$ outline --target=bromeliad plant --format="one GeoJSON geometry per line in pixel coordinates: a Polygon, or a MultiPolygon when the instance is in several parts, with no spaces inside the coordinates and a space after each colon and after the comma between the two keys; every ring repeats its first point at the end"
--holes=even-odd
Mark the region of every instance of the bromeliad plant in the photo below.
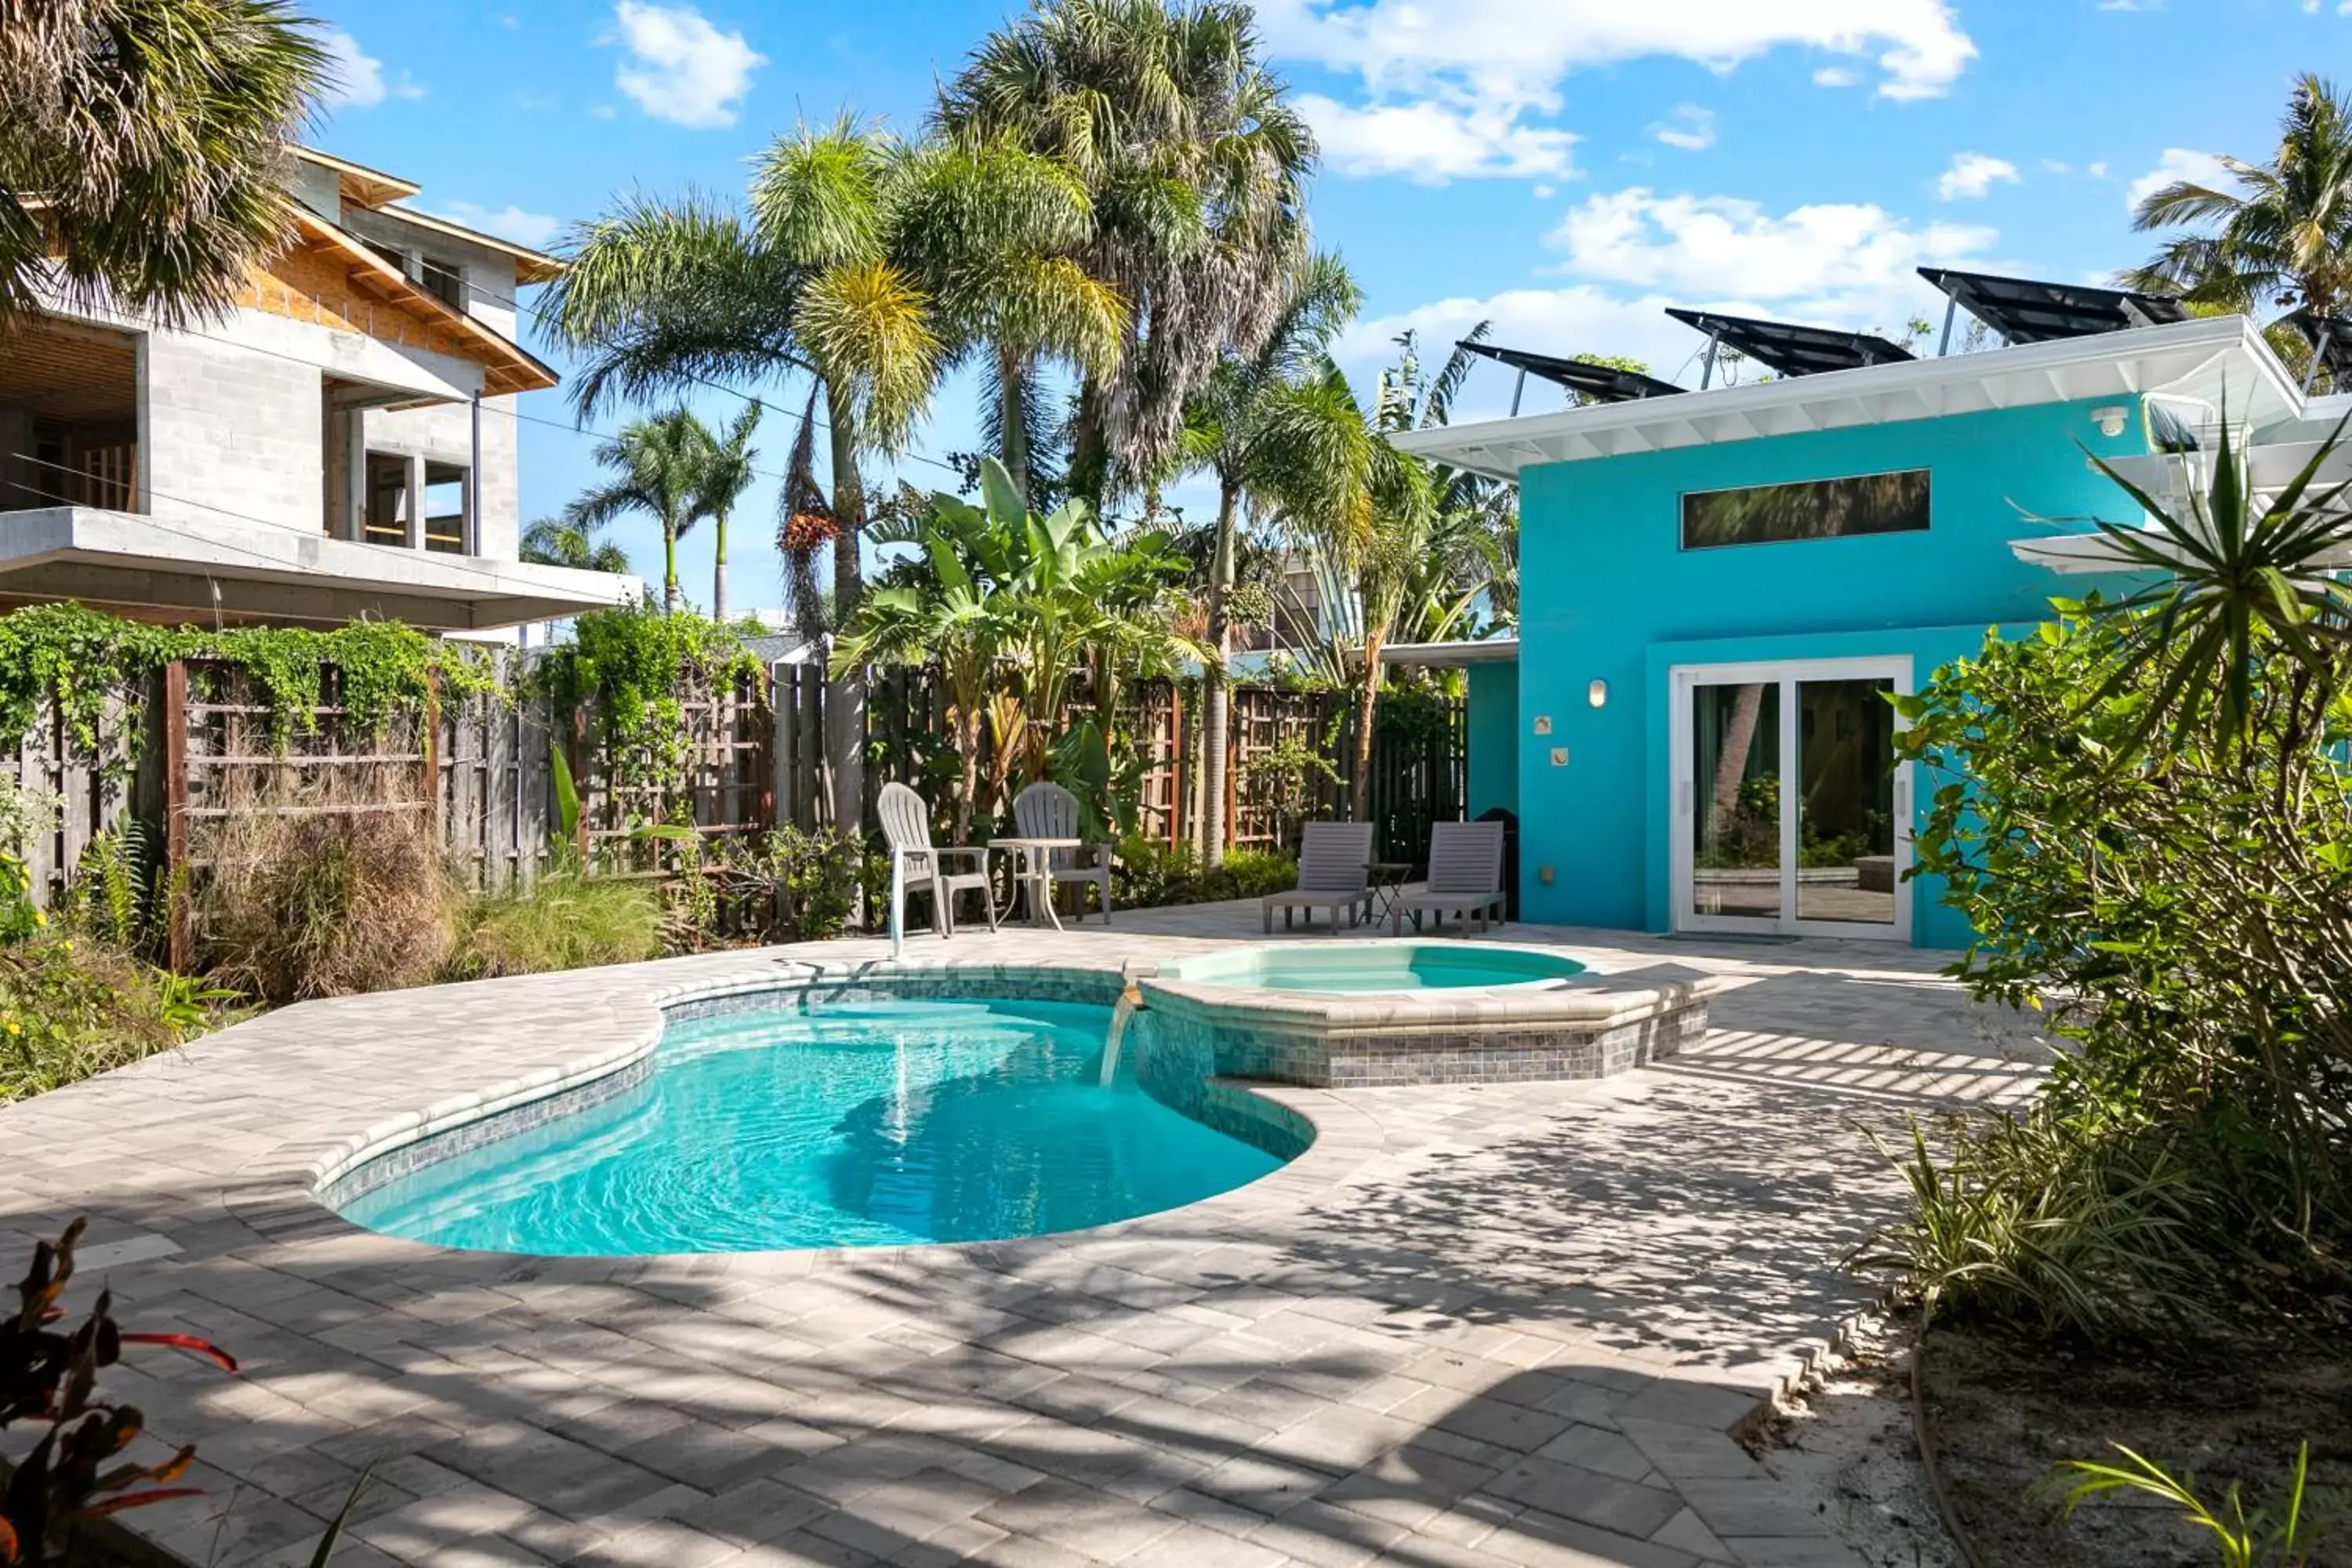
{"type": "Polygon", "coordinates": [[[156,1465],[142,1465],[120,1458],[144,1431],[139,1410],[105,1400],[95,1387],[99,1373],[119,1361],[123,1345],[169,1346],[202,1357],[235,1374],[236,1361],[206,1341],[179,1333],[124,1333],[112,1319],[110,1292],[101,1290],[86,1319],[68,1331],[61,1300],[73,1271],[73,1254],[86,1224],[77,1218],[56,1243],[40,1242],[18,1290],[18,1310],[0,1323],[0,1431],[29,1421],[47,1429],[18,1463],[0,1498],[0,1564],[38,1564],[65,1562],[79,1525],[126,1510],[197,1493],[197,1489],[174,1485],[188,1469],[196,1450],[188,1445],[156,1465]]]}
{"type": "Polygon", "coordinates": [[[2263,666],[2274,649],[2290,655],[2288,722],[2297,735],[2319,720],[2347,687],[2346,653],[2352,648],[2352,593],[2338,574],[2352,563],[2352,483],[2322,484],[2318,477],[2341,447],[2347,421],[2340,423],[2297,472],[2264,501],[2255,488],[2244,451],[2232,439],[2225,399],[2210,482],[2186,485],[2185,503],[2153,497],[2099,458],[2093,462],[2147,514],[2147,526],[2089,519],[2124,567],[2156,574],[2151,584],[2100,608],[2122,637],[2110,672],[2089,694],[2084,711],[2139,684],[2146,686],[2138,722],[2124,736],[2117,761],[2129,762],[2165,734],[2217,738],[2225,748],[2239,748],[2251,738],[2263,666]]]}

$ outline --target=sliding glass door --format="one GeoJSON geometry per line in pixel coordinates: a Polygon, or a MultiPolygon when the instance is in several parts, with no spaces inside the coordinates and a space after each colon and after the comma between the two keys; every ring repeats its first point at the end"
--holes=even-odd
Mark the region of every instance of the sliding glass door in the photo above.
{"type": "Polygon", "coordinates": [[[1907,858],[1908,788],[1892,755],[1896,717],[1885,698],[1909,689],[1908,659],[1820,661],[1677,668],[1673,678],[1675,924],[1677,929],[1803,932],[1909,939],[1908,900],[1900,880],[1907,858]]]}

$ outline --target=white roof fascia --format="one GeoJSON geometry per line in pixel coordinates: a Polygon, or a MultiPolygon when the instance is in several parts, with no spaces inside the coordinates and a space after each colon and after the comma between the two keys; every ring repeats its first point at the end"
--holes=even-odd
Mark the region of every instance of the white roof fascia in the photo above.
{"type": "Polygon", "coordinates": [[[1481,639],[1465,639],[1439,642],[1391,644],[1381,648],[1381,662],[1406,666],[1458,667],[1482,663],[1517,662],[1519,650],[1518,638],[1515,637],[1481,639]]]}
{"type": "Polygon", "coordinates": [[[1412,431],[1391,437],[1400,449],[1496,478],[1514,480],[1526,466],[1795,433],[1874,425],[2063,401],[2166,392],[2220,405],[2225,394],[2233,416],[2259,426],[2300,416],[2305,405],[2294,380],[2247,318],[2228,315],[1997,350],[1878,365],[1501,420],[1412,431]]]}

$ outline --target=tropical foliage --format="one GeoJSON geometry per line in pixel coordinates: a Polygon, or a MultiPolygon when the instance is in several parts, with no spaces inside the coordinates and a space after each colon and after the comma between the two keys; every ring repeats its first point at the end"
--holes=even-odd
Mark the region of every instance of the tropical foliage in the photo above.
{"type": "Polygon", "coordinates": [[[2184,179],[2147,194],[2136,210],[2136,226],[2142,230],[2189,229],[2168,239],[2147,263],[2126,275],[2131,286],[2179,296],[2193,306],[2265,318],[2279,310],[2289,313],[2270,333],[2271,341],[2291,363],[2302,363],[2310,348],[2296,325],[2340,316],[2352,302],[2352,108],[2337,86],[2308,73],[2297,80],[2282,122],[2278,146],[2266,161],[2221,158],[2234,190],[2184,179]]]}
{"type": "MultiPolygon", "coordinates": [[[[1293,278],[1276,323],[1254,353],[1231,352],[1217,364],[1186,408],[1181,452],[1184,468],[1211,473],[1217,483],[1218,500],[1205,573],[1206,642],[1221,655],[1227,649],[1244,508],[1279,484],[1266,437],[1269,419],[1286,388],[1317,363],[1360,306],[1360,294],[1337,257],[1317,255],[1293,278]]],[[[1204,798],[1223,801],[1229,761],[1229,679],[1223,657],[1205,668],[1202,721],[1204,798]]],[[[1211,870],[1222,864],[1224,853],[1223,812],[1203,812],[1199,856],[1211,870]]]]}
{"type": "MultiPolygon", "coordinates": [[[[758,160],[742,212],[696,195],[670,201],[634,196],[573,235],[570,269],[550,288],[541,310],[555,331],[587,355],[573,397],[583,416],[614,400],[667,395],[718,383],[765,383],[804,373],[822,395],[831,488],[823,527],[833,553],[835,614],[852,614],[864,589],[861,534],[868,516],[863,463],[901,447],[948,367],[973,353],[1021,374],[1049,359],[1099,365],[1113,352],[1120,304],[1067,260],[1094,221],[1087,192],[1064,166],[997,137],[976,134],[907,142],[848,118],[778,139],[758,160]]],[[[828,700],[826,747],[838,799],[862,799],[863,671],[843,666],[828,700]]],[[[815,513],[788,499],[784,528],[815,513]]],[[[814,399],[803,426],[818,427],[814,399]]]]}
{"type": "Polygon", "coordinates": [[[675,557],[678,540],[705,516],[720,450],[708,429],[692,412],[681,407],[628,425],[614,437],[598,444],[594,455],[599,465],[614,471],[614,477],[575,500],[564,511],[563,528],[584,542],[618,517],[641,512],[653,520],[659,531],[664,551],[663,604],[666,610],[676,611],[683,602],[675,557]]]}
{"type": "Polygon", "coordinates": [[[2250,491],[2242,455],[2224,450],[2203,499],[2175,508],[2133,490],[2155,526],[2109,532],[2124,559],[2166,572],[2160,584],[2119,602],[2085,601],[2032,639],[1993,639],[1901,704],[1911,721],[1898,752],[1944,774],[1917,841],[1918,861],[1980,935],[1959,972],[1978,996],[2040,1011],[2071,1045],[2031,1110],[1965,1126],[1939,1158],[1923,1142],[1908,1159],[1916,1212],[1866,1258],[1935,1304],[2052,1331],[2179,1332],[2242,1310],[2341,1310],[2352,1247],[2352,1138],[2342,1114],[2352,1083],[2352,644],[2330,568],[2352,542],[2343,489],[2310,483],[2332,440],[2302,476],[2265,501],[2250,491]]]}
{"type": "Polygon", "coordinates": [[[1082,370],[1070,433],[1070,488],[1099,509],[1116,494],[1149,489],[1178,462],[1186,405],[1227,353],[1255,354],[1278,322],[1308,247],[1304,195],[1317,152],[1310,131],[1261,61],[1250,8],[1223,1],[1176,7],[1157,0],[1055,0],[990,36],[942,90],[935,120],[947,137],[1003,139],[1066,169],[1087,198],[1094,222],[1071,255],[1082,274],[1125,305],[1117,353],[1082,370]]]}
{"type": "Polygon", "coordinates": [[[226,312],[255,261],[291,238],[295,216],[283,177],[287,153],[328,75],[326,59],[308,26],[282,0],[36,0],[0,6],[0,327],[36,309],[45,280],[79,309],[104,300],[173,325],[226,312]]]}
{"type": "Polygon", "coordinates": [[[980,801],[982,747],[992,730],[1012,766],[984,770],[992,780],[1058,778],[1104,827],[1132,822],[1134,763],[1112,736],[1122,684],[1140,676],[1167,675],[1207,651],[1175,629],[1184,565],[1164,534],[1150,530],[1112,537],[1085,502],[1072,498],[1044,516],[1026,507],[1005,468],[990,458],[982,468],[982,505],[937,494],[928,515],[878,537],[919,547],[892,584],[871,594],[843,629],[835,662],[939,663],[948,684],[962,771],[956,825],[993,815],[994,803],[980,801]]]}
{"type": "Polygon", "coordinates": [[[597,537],[604,530],[573,517],[562,515],[540,518],[522,530],[518,558],[527,563],[625,574],[633,570],[625,550],[610,540],[597,537]]]}

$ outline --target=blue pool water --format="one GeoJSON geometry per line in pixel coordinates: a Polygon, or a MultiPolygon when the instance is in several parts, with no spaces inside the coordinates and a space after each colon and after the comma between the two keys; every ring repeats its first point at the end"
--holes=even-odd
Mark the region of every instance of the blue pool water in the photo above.
{"type": "Polygon", "coordinates": [[[1389,940],[1368,942],[1262,943],[1185,959],[1160,967],[1161,975],[1197,984],[1250,989],[1326,994],[1357,994],[1438,989],[1487,988],[1563,980],[1584,972],[1586,965],[1558,952],[1540,949],[1454,942],[1389,940]]]}
{"type": "Polygon", "coordinates": [[[1079,1228],[1182,1205],[1247,1183],[1280,1165],[1276,1157],[1187,1118],[1127,1082],[1097,1085],[1109,1009],[1050,1002],[898,1001],[761,1010],[673,1025],[645,1082],[575,1113],[420,1168],[339,1205],[349,1219],[383,1232],[445,1246],[563,1256],[604,1256],[983,1240],[1079,1228]]]}

